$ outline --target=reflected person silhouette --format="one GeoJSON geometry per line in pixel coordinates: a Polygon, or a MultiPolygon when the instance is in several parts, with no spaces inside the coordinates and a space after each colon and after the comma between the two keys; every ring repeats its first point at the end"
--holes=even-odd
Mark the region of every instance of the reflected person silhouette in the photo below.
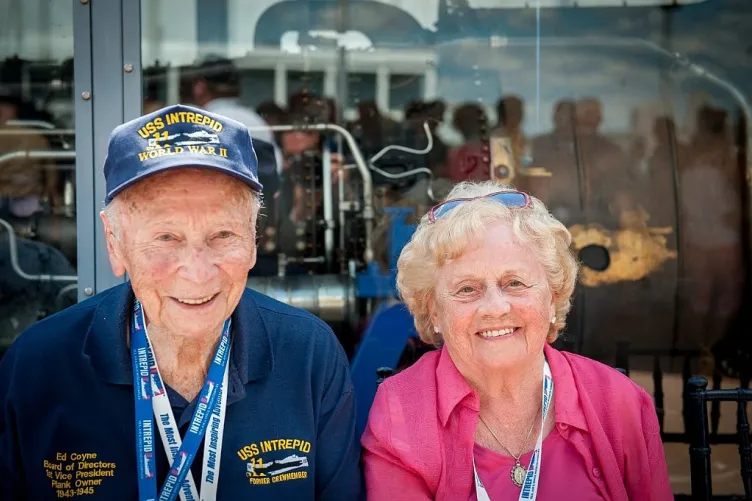
{"type": "Polygon", "coordinates": [[[532,140],[532,162],[534,166],[544,168],[552,174],[545,192],[541,193],[542,199],[556,217],[566,224],[571,224],[580,210],[579,205],[580,193],[578,170],[578,158],[575,140],[574,122],[575,118],[575,102],[568,99],[557,101],[552,118],[553,128],[550,132],[537,137],[532,140]]]}
{"type": "Polygon", "coordinates": [[[679,339],[680,346],[695,349],[700,346],[710,347],[726,334],[741,305],[745,272],[742,232],[743,207],[741,192],[744,180],[738,158],[735,154],[726,123],[727,115],[725,110],[703,106],[698,112],[697,131],[692,139],[689,163],[680,172],[680,214],[684,237],[681,243],[685,266],[681,273],[680,288],[686,307],[679,339]]]}
{"type": "Polygon", "coordinates": [[[489,127],[488,118],[483,108],[475,103],[465,103],[457,108],[453,114],[452,125],[463,135],[464,144],[450,149],[448,157],[448,173],[452,181],[456,183],[464,181],[481,181],[490,180],[490,160],[487,146],[489,127]]]}

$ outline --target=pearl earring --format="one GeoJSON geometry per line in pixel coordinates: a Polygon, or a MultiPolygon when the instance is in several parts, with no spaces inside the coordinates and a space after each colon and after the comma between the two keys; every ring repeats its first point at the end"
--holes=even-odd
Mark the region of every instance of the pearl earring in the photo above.
{"type": "Polygon", "coordinates": [[[553,316],[551,320],[551,322],[553,325],[556,321],[556,316],[553,316]]]}
{"type": "Polygon", "coordinates": [[[434,332],[437,334],[439,334],[439,328],[436,326],[434,326],[434,332]]]}

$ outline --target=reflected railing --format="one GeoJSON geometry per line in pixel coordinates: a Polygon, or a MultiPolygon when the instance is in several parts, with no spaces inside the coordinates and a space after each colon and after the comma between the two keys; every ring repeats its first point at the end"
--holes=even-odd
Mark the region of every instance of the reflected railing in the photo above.
{"type": "Polygon", "coordinates": [[[5,220],[0,218],[0,224],[5,228],[8,233],[10,252],[10,259],[12,268],[18,275],[27,280],[32,281],[50,281],[65,282],[69,281],[73,282],[77,281],[77,275],[59,275],[41,274],[35,275],[27,273],[20,267],[18,256],[18,248],[14,228],[5,220]]]}
{"type": "MultiPolygon", "coordinates": [[[[0,163],[2,163],[18,159],[41,159],[52,160],[75,159],[75,151],[39,150],[21,150],[3,154],[0,154],[0,163]]],[[[74,170],[71,166],[69,170],[74,170]]]]}
{"type": "MultiPolygon", "coordinates": [[[[77,276],[73,275],[31,274],[22,269],[19,262],[15,230],[9,222],[0,218],[0,223],[8,233],[9,254],[11,266],[15,273],[25,280],[36,281],[77,282],[77,276]]],[[[74,151],[40,150],[21,150],[0,154],[0,169],[3,163],[20,159],[59,160],[73,160],[77,157],[74,151]]],[[[15,120],[6,122],[10,125],[21,125],[43,127],[39,130],[34,129],[34,134],[45,133],[59,135],[73,135],[74,131],[54,129],[54,125],[41,121],[27,121],[15,120]]],[[[29,134],[28,130],[15,129],[0,131],[2,135],[29,134]]],[[[75,170],[74,166],[56,166],[61,170],[75,170]]]]}
{"type": "Polygon", "coordinates": [[[0,135],[28,135],[31,128],[36,135],[52,136],[57,136],[61,139],[63,148],[67,150],[73,148],[72,144],[64,139],[66,136],[75,137],[75,129],[57,129],[56,125],[47,121],[37,120],[22,120],[8,120],[5,124],[11,127],[20,127],[16,129],[0,130],[0,135]]]}
{"type": "MultiPolygon", "coordinates": [[[[365,249],[363,258],[366,263],[370,263],[374,258],[372,239],[374,217],[373,202],[373,183],[369,168],[352,134],[341,125],[330,123],[324,124],[294,125],[278,125],[258,127],[249,127],[249,132],[260,131],[286,132],[297,131],[325,131],[338,133],[344,138],[352,155],[363,182],[362,190],[363,200],[362,216],[365,222],[365,249]]],[[[324,183],[324,199],[333,200],[331,183],[324,183]]]]}

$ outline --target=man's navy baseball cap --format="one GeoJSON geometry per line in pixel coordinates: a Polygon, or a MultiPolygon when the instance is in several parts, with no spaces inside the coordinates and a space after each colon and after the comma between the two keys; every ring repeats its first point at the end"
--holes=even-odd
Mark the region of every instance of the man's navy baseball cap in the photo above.
{"type": "Polygon", "coordinates": [[[176,105],[166,107],[118,126],[110,135],[104,169],[106,184],[106,195],[105,204],[109,204],[118,193],[137,182],[161,171],[184,167],[207,168],[233,176],[248,184],[254,191],[261,192],[262,187],[258,179],[258,160],[249,131],[244,125],[229,118],[185,105],[176,105]]]}

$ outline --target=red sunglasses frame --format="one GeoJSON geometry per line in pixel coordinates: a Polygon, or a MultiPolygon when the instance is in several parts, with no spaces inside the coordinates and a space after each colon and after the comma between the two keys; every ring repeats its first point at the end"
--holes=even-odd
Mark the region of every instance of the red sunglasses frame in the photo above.
{"type": "Polygon", "coordinates": [[[530,207],[532,203],[530,196],[525,192],[514,190],[504,190],[477,197],[469,198],[459,198],[447,200],[438,204],[431,208],[428,214],[428,220],[432,223],[436,221],[435,211],[441,207],[449,203],[465,202],[475,200],[486,198],[492,198],[499,195],[506,194],[518,194],[523,195],[525,201],[524,205],[518,207],[516,206],[513,208],[523,208],[530,207]]]}

